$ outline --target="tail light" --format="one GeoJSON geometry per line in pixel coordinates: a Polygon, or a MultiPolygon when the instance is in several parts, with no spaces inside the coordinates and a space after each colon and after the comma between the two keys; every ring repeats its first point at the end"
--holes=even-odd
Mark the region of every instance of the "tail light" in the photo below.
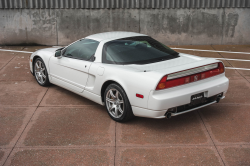
{"type": "Polygon", "coordinates": [[[218,75],[224,73],[224,66],[222,62],[218,62],[220,63],[215,63],[208,65],[203,66],[179,72],[170,74],[163,77],[158,84],[156,88],[156,90],[160,90],[178,86],[201,80],[218,75]]]}

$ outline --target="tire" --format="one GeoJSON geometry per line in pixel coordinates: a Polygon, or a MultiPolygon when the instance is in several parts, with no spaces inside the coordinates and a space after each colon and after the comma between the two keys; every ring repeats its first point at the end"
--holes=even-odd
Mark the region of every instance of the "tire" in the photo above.
{"type": "Polygon", "coordinates": [[[109,115],[114,121],[121,122],[125,122],[130,120],[134,118],[135,117],[132,111],[132,109],[129,101],[125,92],[122,87],[116,84],[110,84],[106,89],[104,95],[104,99],[105,107],[109,115]],[[118,101],[117,98],[117,94],[118,96],[118,101]],[[112,91],[112,95],[111,93],[112,91]]]}
{"type": "Polygon", "coordinates": [[[35,60],[33,68],[35,78],[39,85],[45,87],[49,86],[50,84],[48,76],[48,74],[44,61],[40,58],[39,58],[35,59],[35,60]]]}

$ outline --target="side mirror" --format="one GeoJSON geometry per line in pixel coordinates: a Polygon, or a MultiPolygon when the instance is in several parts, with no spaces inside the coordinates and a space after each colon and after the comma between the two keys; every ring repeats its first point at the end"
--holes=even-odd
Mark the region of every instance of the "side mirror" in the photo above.
{"type": "Polygon", "coordinates": [[[61,50],[57,50],[55,54],[55,57],[59,57],[57,58],[61,57],[61,53],[62,51],[61,50]]]}

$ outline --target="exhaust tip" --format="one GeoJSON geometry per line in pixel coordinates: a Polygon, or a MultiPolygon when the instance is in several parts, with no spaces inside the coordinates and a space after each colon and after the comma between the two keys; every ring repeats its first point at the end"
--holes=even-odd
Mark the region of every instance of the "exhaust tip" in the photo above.
{"type": "Polygon", "coordinates": [[[223,96],[223,93],[221,93],[217,95],[217,99],[216,100],[218,104],[223,96]]]}

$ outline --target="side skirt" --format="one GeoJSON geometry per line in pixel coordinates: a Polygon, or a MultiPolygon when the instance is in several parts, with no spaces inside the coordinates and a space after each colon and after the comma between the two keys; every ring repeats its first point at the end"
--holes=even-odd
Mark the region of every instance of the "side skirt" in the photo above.
{"type": "Polygon", "coordinates": [[[56,81],[55,81],[54,77],[52,77],[50,76],[51,79],[50,80],[51,83],[63,88],[68,90],[72,92],[88,99],[98,104],[103,105],[105,104],[102,101],[101,95],[100,97],[99,95],[93,93],[86,90],[83,90],[83,92],[78,92],[68,87],[66,87],[60,84],[56,81]]]}

